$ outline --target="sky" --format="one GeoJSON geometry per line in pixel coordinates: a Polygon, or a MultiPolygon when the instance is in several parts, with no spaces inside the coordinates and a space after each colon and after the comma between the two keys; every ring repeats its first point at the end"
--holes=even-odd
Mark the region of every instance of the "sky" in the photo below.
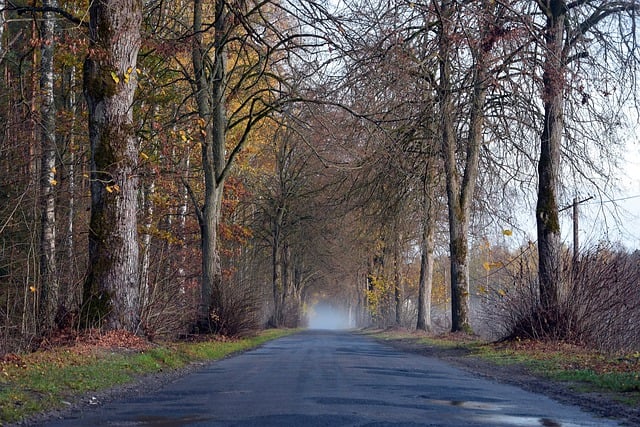
{"type": "MultiPolygon", "coordinates": [[[[597,195],[592,199],[580,205],[579,210],[579,239],[581,247],[592,246],[604,241],[620,243],[630,250],[640,249],[640,141],[636,139],[628,141],[618,172],[620,190],[614,194],[610,195],[611,200],[602,199],[597,195]]],[[[570,245],[572,244],[572,210],[568,209],[561,213],[561,224],[563,232],[563,240],[570,245]]]]}
{"type": "MultiPolygon", "coordinates": [[[[627,140],[623,156],[620,160],[616,178],[619,189],[614,193],[605,195],[593,194],[584,194],[580,196],[582,200],[594,195],[594,198],[579,205],[579,244],[582,249],[595,246],[603,242],[622,244],[629,251],[640,249],[640,133],[627,140]]],[[[520,247],[528,241],[533,242],[537,241],[535,219],[535,206],[529,206],[515,215],[519,224],[513,231],[513,237],[503,236],[503,229],[498,223],[493,236],[487,236],[492,242],[497,238],[503,245],[514,247],[520,247]]],[[[560,220],[562,232],[562,240],[569,247],[573,247],[573,232],[572,209],[568,208],[560,212],[560,220]]],[[[561,200],[562,208],[571,201],[561,200]]],[[[505,230],[510,229],[509,225],[503,225],[505,230]]]]}

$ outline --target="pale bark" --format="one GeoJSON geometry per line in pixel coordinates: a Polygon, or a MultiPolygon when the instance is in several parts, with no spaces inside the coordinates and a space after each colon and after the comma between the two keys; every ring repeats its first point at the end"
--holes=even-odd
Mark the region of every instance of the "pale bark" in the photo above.
{"type": "Polygon", "coordinates": [[[77,271],[75,245],[75,227],[77,182],[76,181],[76,151],[75,128],[77,112],[77,104],[75,88],[76,84],[76,66],[71,66],[65,72],[65,78],[67,82],[69,96],[66,100],[66,108],[70,118],[69,129],[71,129],[66,138],[66,144],[68,155],[66,162],[66,168],[68,183],[68,207],[65,241],[65,252],[67,257],[68,269],[68,274],[67,279],[63,282],[59,283],[59,315],[64,316],[70,309],[74,300],[74,290],[71,284],[75,281],[77,271]]]}
{"type": "Polygon", "coordinates": [[[5,16],[6,0],[0,0],[0,62],[3,60],[6,53],[6,49],[4,39],[4,29],[6,21],[5,16]]]}
{"type": "Polygon", "coordinates": [[[401,237],[396,231],[394,234],[393,262],[394,288],[395,317],[395,325],[400,326],[402,322],[403,287],[400,269],[400,241],[401,237]]]}
{"type": "Polygon", "coordinates": [[[416,328],[421,330],[428,331],[432,330],[431,308],[434,260],[434,242],[436,222],[435,201],[435,186],[432,161],[428,161],[423,186],[423,217],[421,243],[421,258],[418,291],[418,304],[417,323],[416,328]]]}
{"type": "MultiPolygon", "coordinates": [[[[40,327],[45,331],[53,328],[59,299],[58,278],[56,259],[56,197],[55,193],[56,177],[56,111],[54,93],[54,69],[55,35],[56,27],[54,13],[45,11],[42,28],[41,47],[41,75],[40,82],[41,106],[41,133],[40,137],[41,145],[40,191],[41,205],[40,268],[40,287],[39,291],[40,315],[40,327]]],[[[44,0],[43,7],[57,7],[56,0],[44,0]]]]}
{"type": "Polygon", "coordinates": [[[140,36],[142,3],[138,0],[97,0],[90,4],[90,53],[85,62],[84,71],[84,90],[89,112],[89,134],[91,149],[91,214],[89,238],[89,272],[84,291],[84,302],[89,320],[100,321],[108,328],[136,331],[139,321],[139,259],[137,221],[137,201],[139,182],[137,174],[138,153],[132,111],[133,98],[137,85],[136,62],[141,41],[140,36]]]}
{"type": "Polygon", "coordinates": [[[151,252],[152,228],[154,217],[154,209],[153,196],[155,192],[155,182],[152,178],[148,185],[145,185],[143,191],[143,204],[144,222],[142,226],[141,247],[142,251],[140,265],[140,305],[142,309],[146,308],[150,301],[150,270],[151,252]]]}

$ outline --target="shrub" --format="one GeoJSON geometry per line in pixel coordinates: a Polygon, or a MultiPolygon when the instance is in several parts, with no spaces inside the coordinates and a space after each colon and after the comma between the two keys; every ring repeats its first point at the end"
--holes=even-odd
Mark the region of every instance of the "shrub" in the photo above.
{"type": "Polygon", "coordinates": [[[560,340],[572,342],[608,351],[634,351],[640,349],[640,252],[629,253],[623,250],[601,245],[580,254],[575,263],[565,256],[562,267],[563,287],[559,304],[549,310],[543,310],[540,303],[535,265],[528,264],[523,269],[523,262],[517,272],[509,271],[500,282],[492,285],[485,299],[484,319],[492,326],[493,331],[500,339],[509,340],[522,338],[560,340]]]}

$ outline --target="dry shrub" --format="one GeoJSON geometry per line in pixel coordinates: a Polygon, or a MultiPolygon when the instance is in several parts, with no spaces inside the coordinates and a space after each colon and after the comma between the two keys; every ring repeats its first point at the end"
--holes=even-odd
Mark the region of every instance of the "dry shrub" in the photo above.
{"type": "Polygon", "coordinates": [[[211,322],[211,332],[227,336],[237,337],[244,336],[259,329],[260,325],[261,300],[256,290],[247,282],[228,282],[224,284],[224,289],[220,289],[214,292],[214,301],[212,305],[210,318],[211,322]]]}
{"type": "Polygon", "coordinates": [[[495,335],[504,340],[524,338],[568,341],[607,351],[635,351],[640,349],[640,252],[631,253],[601,245],[582,253],[574,265],[567,256],[563,263],[564,290],[560,303],[551,310],[542,310],[540,302],[538,284],[535,267],[522,268],[503,277],[500,283],[493,284],[485,302],[484,318],[491,326],[495,335]]]}
{"type": "Polygon", "coordinates": [[[162,245],[157,245],[152,253],[148,285],[147,289],[140,289],[141,305],[140,328],[148,339],[170,339],[188,332],[196,318],[200,292],[199,270],[185,262],[189,254],[178,252],[178,256],[169,256],[162,245]]]}
{"type": "Polygon", "coordinates": [[[601,246],[583,254],[573,269],[572,291],[567,301],[576,324],[574,328],[577,341],[605,350],[640,350],[640,252],[629,253],[622,250],[613,250],[607,247],[601,246]]]}

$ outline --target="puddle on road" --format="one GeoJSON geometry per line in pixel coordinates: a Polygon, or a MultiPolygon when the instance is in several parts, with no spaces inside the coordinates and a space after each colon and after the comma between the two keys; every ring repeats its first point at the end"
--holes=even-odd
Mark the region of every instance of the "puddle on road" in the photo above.
{"type": "MultiPolygon", "coordinates": [[[[521,416],[498,414],[492,415],[481,415],[475,418],[485,422],[518,427],[578,427],[577,425],[571,424],[562,424],[549,418],[521,416]]],[[[497,411],[505,409],[509,405],[499,405],[487,402],[469,401],[441,400],[430,400],[430,402],[441,405],[457,407],[468,409],[488,411],[497,411]]]]}
{"type": "Polygon", "coordinates": [[[498,405],[486,402],[468,401],[462,401],[436,400],[430,400],[432,403],[441,405],[459,407],[467,409],[473,409],[489,411],[497,411],[505,408],[505,405],[498,405]]]}
{"type": "Polygon", "coordinates": [[[580,427],[576,424],[563,424],[548,418],[546,418],[505,415],[493,415],[489,416],[485,416],[476,418],[484,422],[494,423],[502,425],[529,427],[580,427]]]}
{"type": "Polygon", "coordinates": [[[136,423],[133,425],[148,427],[180,427],[199,422],[205,422],[211,420],[211,417],[193,416],[187,416],[179,418],[164,417],[158,416],[141,416],[136,418],[136,423]]]}

